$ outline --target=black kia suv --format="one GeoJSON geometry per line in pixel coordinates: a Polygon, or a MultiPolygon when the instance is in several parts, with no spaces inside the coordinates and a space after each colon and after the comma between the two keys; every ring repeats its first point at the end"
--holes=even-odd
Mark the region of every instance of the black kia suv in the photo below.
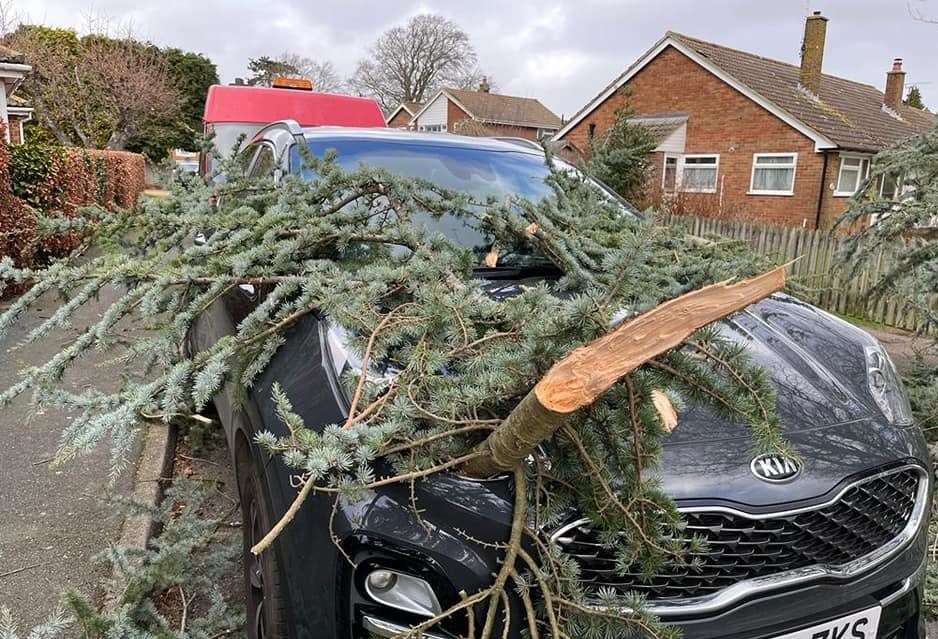
{"type": "MultiPolygon", "coordinates": [[[[565,524],[541,533],[579,563],[585,583],[645,593],[650,609],[690,638],[889,639],[925,637],[921,603],[931,480],[925,441],[910,417],[908,403],[889,357],[875,339],[856,327],[789,296],[776,295],[721,322],[720,331],[748,347],[754,359],[772,373],[782,426],[799,459],[751,456],[748,432],[703,405],[689,405],[664,446],[660,480],[683,514],[688,530],[706,539],[698,567],[665,567],[649,581],[621,575],[586,520],[573,514],[565,524]]],[[[290,330],[283,345],[252,389],[227,388],[214,399],[235,462],[244,519],[245,574],[249,636],[325,639],[391,637],[457,602],[461,591],[472,593],[489,584],[497,567],[498,551],[469,539],[507,539],[512,511],[511,479],[478,480],[442,472],[410,486],[390,485],[373,491],[362,501],[340,508],[330,526],[331,502],[312,496],[270,550],[256,558],[246,551],[275,523],[297,494],[283,460],[258,449],[253,436],[260,431],[285,434],[271,397],[272,383],[279,382],[310,427],[343,421],[349,402],[338,381],[345,368],[358,365],[341,329],[309,316],[290,330]],[[416,520],[410,499],[418,501],[423,520],[416,520]],[[333,530],[352,562],[333,544],[333,530]]],[[[544,152],[530,142],[372,129],[301,128],[285,121],[263,129],[247,144],[243,158],[252,175],[284,176],[293,173],[313,180],[301,159],[301,146],[318,156],[333,148],[342,167],[372,165],[482,197],[516,195],[535,200],[547,194],[544,152]]],[[[191,346],[198,350],[231,333],[263,293],[244,285],[215,304],[191,334],[191,346]]],[[[492,240],[454,216],[437,221],[440,232],[465,245],[489,246],[492,240]]],[[[458,629],[444,625],[422,636],[434,639],[457,637],[458,629]]]]}

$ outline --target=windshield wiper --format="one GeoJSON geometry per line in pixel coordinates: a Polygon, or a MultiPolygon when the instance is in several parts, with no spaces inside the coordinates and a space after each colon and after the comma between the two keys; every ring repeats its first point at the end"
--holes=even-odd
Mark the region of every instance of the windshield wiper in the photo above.
{"type": "Polygon", "coordinates": [[[556,277],[562,274],[561,270],[557,266],[546,260],[542,262],[535,262],[527,264],[505,264],[492,267],[484,266],[478,266],[473,269],[474,276],[484,279],[518,279],[528,277],[556,277]]]}

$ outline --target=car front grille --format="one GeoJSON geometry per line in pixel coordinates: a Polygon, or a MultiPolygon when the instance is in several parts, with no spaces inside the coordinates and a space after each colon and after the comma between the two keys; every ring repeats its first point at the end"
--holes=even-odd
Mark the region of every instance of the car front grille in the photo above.
{"type": "Polygon", "coordinates": [[[748,517],[733,511],[714,509],[683,512],[683,538],[687,540],[695,536],[705,542],[702,551],[685,553],[685,563],[668,563],[651,575],[618,571],[614,552],[586,522],[576,522],[560,529],[552,538],[580,565],[582,580],[590,591],[605,587],[645,594],[649,602],[666,602],[711,596],[737,583],[811,566],[839,567],[870,554],[903,532],[912,517],[923,475],[919,468],[907,467],[893,472],[877,475],[852,485],[834,502],[818,508],[774,515],[748,517]]]}

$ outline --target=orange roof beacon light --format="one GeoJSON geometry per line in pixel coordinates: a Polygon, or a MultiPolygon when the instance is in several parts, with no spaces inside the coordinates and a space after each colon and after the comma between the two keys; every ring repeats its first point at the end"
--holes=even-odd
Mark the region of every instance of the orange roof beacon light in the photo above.
{"type": "Polygon", "coordinates": [[[275,88],[284,88],[288,89],[312,91],[313,89],[313,84],[311,80],[306,78],[302,78],[282,76],[275,76],[272,81],[271,86],[275,88]]]}

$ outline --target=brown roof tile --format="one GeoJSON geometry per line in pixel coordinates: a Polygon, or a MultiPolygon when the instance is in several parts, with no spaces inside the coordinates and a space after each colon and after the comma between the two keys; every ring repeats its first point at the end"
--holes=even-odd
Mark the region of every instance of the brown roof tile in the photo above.
{"type": "Polygon", "coordinates": [[[453,89],[446,88],[446,92],[469,112],[470,116],[484,122],[493,122],[529,126],[543,128],[559,128],[562,120],[536,99],[469,90],[453,89]]]}
{"type": "Polygon", "coordinates": [[[799,67],[794,65],[733,49],[669,31],[670,36],[687,46],[739,81],[842,148],[874,152],[926,131],[935,125],[937,119],[931,113],[903,105],[898,118],[883,110],[883,93],[875,87],[823,73],[818,98],[813,98],[799,87],[799,67]]]}

